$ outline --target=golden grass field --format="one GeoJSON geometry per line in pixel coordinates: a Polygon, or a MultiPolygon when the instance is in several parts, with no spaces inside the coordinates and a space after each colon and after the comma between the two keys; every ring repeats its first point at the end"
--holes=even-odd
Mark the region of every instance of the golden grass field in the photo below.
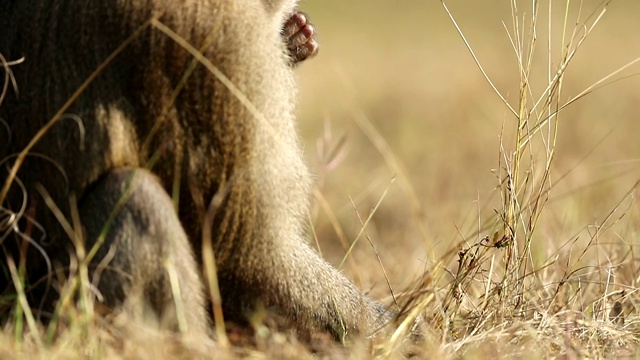
{"type": "MultiPolygon", "coordinates": [[[[514,153],[518,120],[487,82],[440,1],[374,1],[358,4],[327,0],[303,3],[318,27],[322,46],[318,58],[300,68],[300,124],[310,165],[322,181],[321,192],[350,242],[357,237],[363,220],[380,201],[365,230],[376,247],[393,290],[401,290],[426,268],[433,278],[427,289],[437,292],[425,318],[437,319],[444,306],[448,306],[448,323],[429,323],[431,346],[444,357],[528,356],[606,357],[635,354],[638,338],[637,305],[639,204],[635,195],[640,174],[640,148],[637,113],[640,66],[631,66],[606,80],[604,85],[566,107],[523,148],[517,196],[524,203],[541,197],[543,207],[535,210],[522,204],[516,223],[520,265],[516,275],[504,276],[506,248],[483,248],[472,274],[461,275],[457,252],[474,247],[485,235],[492,241],[504,235],[505,185],[501,185],[514,153]],[[338,165],[328,168],[318,155],[318,144],[343,150],[338,165]],[[458,289],[460,300],[443,305],[455,279],[467,276],[458,289]],[[609,308],[618,301],[625,321],[609,322],[609,308]],[[552,143],[556,145],[546,181],[542,178],[552,143]],[[532,231],[526,231],[532,212],[540,215],[532,231]],[[329,127],[331,141],[321,140],[329,127]],[[502,285],[505,296],[495,294],[502,285]]],[[[561,105],[640,56],[640,3],[630,0],[613,0],[566,67],[559,97],[553,99],[561,105]]],[[[515,111],[519,113],[521,80],[517,56],[508,34],[515,35],[510,1],[445,1],[491,82],[515,111]]],[[[601,12],[603,1],[539,1],[535,47],[532,58],[526,107],[529,112],[538,98],[546,99],[545,89],[561,64],[567,45],[573,50],[601,12]]],[[[351,257],[354,265],[344,270],[378,297],[390,296],[383,272],[367,240],[362,238],[351,257]]],[[[315,226],[326,256],[337,264],[345,253],[328,215],[320,206],[315,226]]],[[[517,19],[524,50],[530,46],[531,1],[517,1],[517,19]]],[[[529,118],[529,128],[549,112],[541,103],[529,118]]]]}
{"type": "Polygon", "coordinates": [[[227,351],[214,344],[176,344],[162,335],[125,326],[122,333],[102,330],[98,319],[89,327],[68,325],[52,346],[42,347],[30,332],[19,342],[11,325],[0,338],[0,358],[176,358],[245,356],[255,358],[358,358],[414,356],[418,358],[583,358],[636,357],[640,333],[638,294],[640,207],[636,193],[640,179],[639,109],[640,105],[640,64],[631,64],[640,58],[640,3],[635,0],[614,0],[606,5],[599,0],[539,2],[532,42],[532,1],[450,0],[445,3],[477,58],[477,64],[440,1],[360,1],[322,0],[301,3],[318,29],[321,48],[318,57],[299,67],[299,126],[316,184],[310,218],[314,235],[309,236],[321,253],[371,295],[392,305],[391,287],[407,323],[420,315],[423,339],[410,345],[402,324],[394,334],[370,343],[347,344],[346,349],[321,339],[309,348],[287,332],[258,328],[252,338],[227,351]]]}

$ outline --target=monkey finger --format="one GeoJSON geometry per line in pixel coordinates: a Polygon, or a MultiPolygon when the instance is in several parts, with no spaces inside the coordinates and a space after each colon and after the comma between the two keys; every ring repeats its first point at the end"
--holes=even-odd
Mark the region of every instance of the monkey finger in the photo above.
{"type": "Polygon", "coordinates": [[[302,46],[311,40],[313,40],[316,34],[315,28],[311,24],[307,24],[300,28],[299,28],[297,32],[290,37],[289,36],[288,47],[294,49],[302,46]]]}
{"type": "Polygon", "coordinates": [[[281,33],[287,39],[289,38],[297,32],[304,26],[308,23],[308,17],[305,13],[297,11],[290,15],[290,16],[283,26],[281,33]]]}
{"type": "Polygon", "coordinates": [[[308,41],[300,46],[295,47],[288,49],[290,50],[290,54],[292,58],[295,62],[301,62],[309,58],[316,56],[318,52],[319,47],[317,41],[314,39],[309,39],[308,41]]]}
{"type": "Polygon", "coordinates": [[[307,24],[291,37],[289,41],[288,48],[290,55],[294,61],[299,62],[303,61],[314,56],[318,53],[319,45],[315,37],[316,32],[314,26],[307,24]]]}

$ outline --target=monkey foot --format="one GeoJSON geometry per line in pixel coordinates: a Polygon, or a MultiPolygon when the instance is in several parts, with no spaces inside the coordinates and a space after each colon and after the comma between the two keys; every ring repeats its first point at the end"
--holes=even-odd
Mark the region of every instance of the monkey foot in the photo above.
{"type": "Polygon", "coordinates": [[[285,23],[282,30],[282,34],[286,42],[286,44],[292,63],[296,64],[314,56],[317,54],[319,47],[316,37],[317,32],[315,27],[310,23],[307,15],[303,12],[295,11],[285,23]]]}

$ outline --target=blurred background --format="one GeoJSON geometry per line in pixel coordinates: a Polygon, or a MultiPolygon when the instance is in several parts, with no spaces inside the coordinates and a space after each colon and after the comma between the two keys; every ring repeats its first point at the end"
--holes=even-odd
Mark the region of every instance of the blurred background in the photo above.
{"type": "MultiPolygon", "coordinates": [[[[450,251],[458,251],[461,245],[492,234],[502,203],[497,170],[505,165],[500,151],[501,141],[506,153],[512,153],[516,120],[484,78],[440,1],[338,0],[304,1],[300,5],[317,27],[321,46],[318,57],[300,66],[298,73],[300,88],[298,116],[307,159],[319,187],[311,216],[322,254],[337,266],[347,252],[340,239],[342,231],[349,244],[354,241],[372,210],[380,203],[351,255],[353,266],[345,265],[343,270],[376,296],[388,295],[382,269],[366,236],[372,241],[394,289],[400,289],[450,251]]],[[[552,189],[532,247],[543,261],[569,241],[588,241],[594,227],[619,220],[608,218],[609,214],[623,205],[624,222],[609,232],[609,249],[633,245],[638,227],[638,205],[633,198],[624,198],[640,177],[639,119],[640,99],[640,66],[633,66],[614,77],[619,80],[580,99],[560,114],[556,156],[551,172],[552,189]]],[[[640,3],[635,0],[614,0],[570,63],[560,97],[566,101],[640,55],[640,3]]],[[[520,78],[517,59],[507,31],[513,34],[512,7],[509,1],[450,0],[445,2],[493,83],[513,107],[517,109],[520,78]]],[[[602,1],[555,1],[550,12],[547,1],[541,1],[532,84],[539,97],[548,82],[549,43],[547,31],[551,17],[551,66],[554,70],[562,53],[562,31],[565,9],[569,8],[567,43],[576,24],[592,19],[602,1]]],[[[521,21],[529,22],[532,9],[530,1],[516,1],[521,21]]]]}

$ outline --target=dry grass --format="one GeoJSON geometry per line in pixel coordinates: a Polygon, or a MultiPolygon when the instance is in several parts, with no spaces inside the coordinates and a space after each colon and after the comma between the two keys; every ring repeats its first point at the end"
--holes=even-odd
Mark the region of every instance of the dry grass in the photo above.
{"type": "Polygon", "coordinates": [[[638,346],[639,322],[635,247],[638,235],[640,207],[635,194],[640,178],[636,117],[638,80],[634,63],[640,56],[638,4],[635,0],[593,1],[446,1],[446,8],[440,3],[414,0],[394,3],[383,0],[353,4],[338,0],[302,3],[320,30],[322,48],[318,58],[300,68],[301,93],[300,120],[309,162],[316,176],[315,204],[310,214],[316,244],[323,255],[374,296],[396,304],[403,314],[395,332],[370,344],[348,344],[346,349],[319,336],[310,347],[285,330],[277,331],[257,323],[252,333],[229,331],[232,349],[204,340],[187,342],[138,327],[120,316],[107,323],[80,309],[68,309],[53,341],[36,325],[17,321],[8,325],[0,339],[0,358],[125,358],[256,357],[301,358],[307,357],[356,358],[399,356],[409,353],[428,358],[541,357],[591,358],[635,356],[638,346]],[[424,340],[414,345],[405,343],[407,326],[415,316],[422,316],[424,340]]]}
{"type": "MultiPolygon", "coordinates": [[[[441,4],[412,4],[402,7],[381,2],[366,10],[336,4],[325,27],[315,18],[324,40],[320,59],[303,70],[303,131],[312,139],[325,132],[321,120],[328,121],[337,140],[346,133],[347,156],[328,176],[323,161],[315,161],[323,186],[322,194],[335,213],[327,217],[321,211],[315,226],[320,239],[336,238],[332,217],[337,218],[347,239],[355,239],[360,231],[360,219],[376,208],[366,231],[378,250],[393,289],[406,288],[413,273],[426,273],[417,286],[421,294],[408,309],[421,308],[432,338],[428,350],[438,349],[444,356],[578,356],[601,357],[635,353],[637,340],[635,237],[639,210],[635,198],[638,179],[633,107],[637,79],[633,77],[640,50],[633,37],[638,27],[630,14],[639,8],[634,2],[547,2],[518,1],[514,3],[447,1],[455,26],[441,4]],[[314,79],[322,65],[328,71],[314,79]],[[343,26],[334,33],[330,28],[337,23],[343,26]],[[354,217],[354,205],[361,214],[354,217]]],[[[388,293],[383,272],[365,241],[350,254],[363,287],[383,296],[388,293]]],[[[340,257],[339,245],[324,247],[324,255],[340,257]]]]}

